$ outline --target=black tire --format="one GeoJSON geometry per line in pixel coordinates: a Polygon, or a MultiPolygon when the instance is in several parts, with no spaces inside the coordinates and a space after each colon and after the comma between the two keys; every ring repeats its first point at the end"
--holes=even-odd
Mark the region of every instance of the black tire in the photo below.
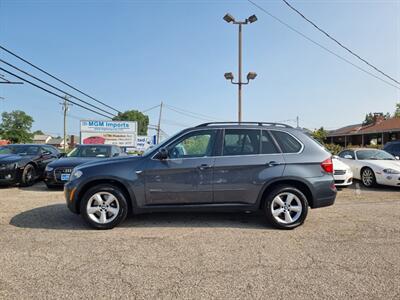
{"type": "Polygon", "coordinates": [[[361,170],[361,181],[364,187],[370,188],[376,186],[376,178],[374,172],[371,168],[367,167],[366,167],[361,170]]]}
{"type": "Polygon", "coordinates": [[[307,216],[308,210],[308,201],[306,196],[298,189],[294,187],[286,185],[282,185],[275,188],[266,196],[264,204],[264,212],[266,216],[267,221],[275,227],[281,229],[293,229],[303,224],[307,216]],[[283,203],[285,204],[284,207],[274,207],[278,204],[274,200],[279,194],[283,203]],[[289,221],[293,217],[293,222],[288,221],[287,223],[284,223],[284,220],[278,221],[284,217],[286,221],[286,212],[290,215],[289,221]],[[280,209],[284,210],[278,215],[274,217],[272,210],[278,211],[276,210],[280,209]],[[292,211],[291,209],[295,207],[298,209],[300,205],[301,203],[301,211],[292,211]],[[289,195],[294,195],[293,200],[289,201],[289,195]],[[296,205],[293,205],[292,206],[294,200],[296,205]]]}
{"type": "MultiPolygon", "coordinates": [[[[126,219],[128,212],[128,206],[127,201],[122,191],[117,187],[112,185],[106,184],[100,184],[89,189],[84,195],[82,200],[80,204],[80,213],[84,220],[92,227],[98,229],[111,229],[118,225],[126,219]],[[107,193],[112,194],[115,198],[117,202],[114,202],[114,209],[118,203],[119,211],[114,219],[108,223],[102,224],[93,220],[93,213],[91,218],[87,210],[89,200],[97,193],[107,193]]],[[[95,217],[99,216],[100,212],[98,213],[95,217]]],[[[109,212],[106,212],[107,216],[109,215],[109,212]]]]}
{"type": "Polygon", "coordinates": [[[22,173],[21,178],[20,185],[24,187],[32,186],[35,182],[36,178],[36,170],[34,166],[30,164],[27,164],[24,169],[22,173]]]}

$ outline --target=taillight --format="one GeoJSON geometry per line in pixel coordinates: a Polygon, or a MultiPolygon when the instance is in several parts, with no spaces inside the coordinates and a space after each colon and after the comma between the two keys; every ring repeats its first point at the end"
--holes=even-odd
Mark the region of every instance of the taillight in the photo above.
{"type": "Polygon", "coordinates": [[[331,158],[327,158],[329,159],[324,160],[321,164],[322,169],[326,172],[329,173],[333,173],[333,163],[331,158]]]}

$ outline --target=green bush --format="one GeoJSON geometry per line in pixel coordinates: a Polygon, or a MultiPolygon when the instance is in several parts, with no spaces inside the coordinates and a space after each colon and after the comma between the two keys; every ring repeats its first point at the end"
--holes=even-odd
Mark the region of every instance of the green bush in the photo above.
{"type": "Polygon", "coordinates": [[[324,144],[325,148],[334,155],[336,155],[341,151],[343,150],[343,147],[339,145],[335,144],[324,144]]]}

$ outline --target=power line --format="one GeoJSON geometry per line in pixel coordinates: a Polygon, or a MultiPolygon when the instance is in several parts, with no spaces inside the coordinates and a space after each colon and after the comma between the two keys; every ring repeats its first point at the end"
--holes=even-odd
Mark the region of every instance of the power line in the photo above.
{"type": "Polygon", "coordinates": [[[1,59],[0,58],[0,62],[1,62],[15,69],[24,74],[29,76],[42,83],[53,88],[54,89],[67,95],[70,97],[82,102],[96,109],[111,115],[113,117],[117,116],[113,114],[88,102],[72,95],[67,92],[56,87],[48,83],[29,73],[5,61],[1,59]]]}
{"type": "Polygon", "coordinates": [[[157,105],[152,107],[141,111],[142,113],[147,112],[154,109],[159,107],[161,105],[159,104],[157,105]]]}
{"type": "MultiPolygon", "coordinates": [[[[49,90],[34,83],[15,74],[0,67],[0,71],[1,70],[21,80],[46,92],[64,100],[64,97],[57,94],[49,90]]],[[[68,99],[67,101],[86,110],[90,111],[94,113],[110,119],[110,116],[105,115],[101,113],[86,107],[80,104],[68,99]]]]}
{"type": "Polygon", "coordinates": [[[399,87],[384,79],[383,79],[376,75],[359,66],[355,64],[349,60],[338,54],[312,39],[295,28],[272,14],[264,8],[251,0],[247,0],[247,1],[272,18],[278,22],[304,38],[315,45],[319,47],[343,61],[351,65],[357,69],[393,87],[400,90],[400,87],[399,87]]]}
{"type": "Polygon", "coordinates": [[[394,82],[398,84],[400,84],[400,82],[387,74],[369,62],[340,42],[339,41],[324,30],[322,29],[312,21],[309,19],[302,13],[294,7],[287,1],[286,0],[282,0],[288,7],[294,11],[319,31],[322,33],[341,47],[354,56],[386,77],[394,82]]]}
{"type": "Polygon", "coordinates": [[[212,117],[197,113],[193,112],[183,109],[169,105],[165,104],[166,108],[182,115],[196,119],[204,121],[214,121],[218,119],[212,117]]]}
{"type": "Polygon", "coordinates": [[[62,80],[39,67],[28,61],[16,54],[11,51],[0,45],[0,49],[1,49],[12,55],[17,58],[31,66],[40,71],[44,73],[54,79],[64,84],[74,90],[97,102],[119,113],[121,113],[122,112],[118,110],[95,98],[80,90],[62,80]]]}

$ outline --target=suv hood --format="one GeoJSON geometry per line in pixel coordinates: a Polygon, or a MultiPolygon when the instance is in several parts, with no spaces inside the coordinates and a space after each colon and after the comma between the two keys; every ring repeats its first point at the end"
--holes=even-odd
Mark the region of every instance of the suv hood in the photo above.
{"type": "Polygon", "coordinates": [[[56,168],[63,167],[74,167],[79,165],[85,163],[95,160],[103,159],[105,158],[85,157],[64,157],[50,163],[49,166],[50,167],[56,168]]]}
{"type": "Polygon", "coordinates": [[[102,159],[98,160],[92,160],[83,164],[78,166],[77,169],[82,169],[90,167],[100,166],[104,166],[117,163],[125,163],[139,161],[144,157],[138,156],[125,156],[123,157],[119,157],[102,159]]]}

